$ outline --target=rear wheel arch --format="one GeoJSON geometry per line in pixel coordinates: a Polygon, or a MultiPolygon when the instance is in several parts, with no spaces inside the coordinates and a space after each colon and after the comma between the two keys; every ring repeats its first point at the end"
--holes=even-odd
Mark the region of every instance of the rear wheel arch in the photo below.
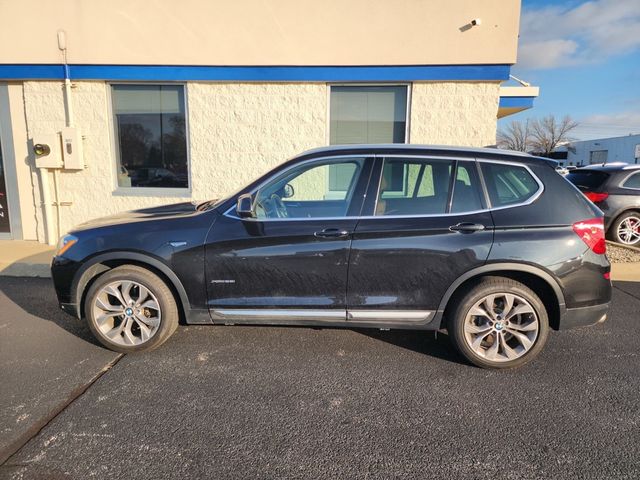
{"type": "Polygon", "coordinates": [[[120,266],[129,265],[145,268],[156,275],[165,282],[173,294],[179,311],[181,321],[185,320],[190,304],[186,291],[180,280],[170,268],[160,260],[147,255],[134,252],[112,252],[96,256],[89,260],[75,276],[72,289],[75,294],[74,303],[78,304],[78,317],[82,316],[87,292],[94,281],[104,273],[120,266]]]}
{"type": "MultiPolygon", "coordinates": [[[[556,280],[548,273],[541,269],[527,264],[504,263],[486,265],[470,271],[460,277],[449,288],[442,299],[438,309],[444,319],[456,301],[456,298],[460,298],[480,281],[487,277],[497,277],[508,278],[520,282],[535,292],[542,301],[548,313],[550,327],[556,331],[559,327],[560,319],[566,308],[565,304],[564,295],[556,280]]],[[[440,325],[445,326],[442,320],[440,325]]]]}

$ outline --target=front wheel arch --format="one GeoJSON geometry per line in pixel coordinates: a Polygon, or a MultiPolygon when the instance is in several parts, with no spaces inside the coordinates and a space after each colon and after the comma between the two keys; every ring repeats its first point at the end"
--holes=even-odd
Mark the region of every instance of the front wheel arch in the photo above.
{"type": "Polygon", "coordinates": [[[82,316],[87,292],[94,281],[104,273],[120,266],[127,265],[139,266],[146,269],[160,277],[167,285],[172,292],[177,304],[181,323],[187,318],[190,304],[186,291],[180,280],[168,266],[159,260],[144,254],[133,252],[109,252],[109,253],[97,255],[85,263],[75,276],[71,291],[76,293],[72,301],[77,304],[78,317],[82,316]]]}

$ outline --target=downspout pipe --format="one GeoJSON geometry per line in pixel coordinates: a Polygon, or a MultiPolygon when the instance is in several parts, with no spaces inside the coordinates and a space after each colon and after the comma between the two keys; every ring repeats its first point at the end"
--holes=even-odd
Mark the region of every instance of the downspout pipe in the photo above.
{"type": "Polygon", "coordinates": [[[44,212],[47,245],[56,245],[57,241],[56,229],[54,228],[51,195],[49,184],[49,170],[46,168],[38,168],[40,180],[42,196],[42,203],[44,212]]]}

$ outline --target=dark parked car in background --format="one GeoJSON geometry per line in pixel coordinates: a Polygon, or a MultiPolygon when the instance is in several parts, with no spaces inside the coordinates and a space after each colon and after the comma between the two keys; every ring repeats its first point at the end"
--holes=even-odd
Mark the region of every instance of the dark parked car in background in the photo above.
{"type": "Polygon", "coordinates": [[[181,318],[187,323],[296,325],[361,328],[436,330],[446,328],[456,348],[471,362],[482,367],[505,368],[523,365],[543,349],[549,330],[592,324],[605,320],[611,296],[610,266],[606,257],[602,213],[554,170],[556,162],[517,153],[494,150],[401,145],[325,147],[303,153],[225,199],[197,204],[185,203],[130,212],[82,224],[62,238],[51,268],[61,309],[85,319],[100,342],[119,352],[147,351],[160,345],[172,334],[181,318]]]}
{"type": "Polygon", "coordinates": [[[580,189],[584,194],[605,213],[605,231],[610,239],[623,244],[640,246],[640,165],[618,164],[595,165],[574,170],[565,177],[580,189]]]}

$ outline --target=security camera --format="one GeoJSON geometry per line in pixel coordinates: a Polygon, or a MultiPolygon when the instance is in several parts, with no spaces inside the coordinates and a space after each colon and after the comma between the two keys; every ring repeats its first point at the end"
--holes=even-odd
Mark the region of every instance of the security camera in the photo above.
{"type": "Polygon", "coordinates": [[[48,144],[35,144],[33,148],[35,155],[40,156],[45,156],[50,154],[51,150],[48,144]]]}
{"type": "Polygon", "coordinates": [[[482,21],[481,18],[476,18],[472,20],[471,23],[472,26],[477,26],[481,25],[482,21]]]}

